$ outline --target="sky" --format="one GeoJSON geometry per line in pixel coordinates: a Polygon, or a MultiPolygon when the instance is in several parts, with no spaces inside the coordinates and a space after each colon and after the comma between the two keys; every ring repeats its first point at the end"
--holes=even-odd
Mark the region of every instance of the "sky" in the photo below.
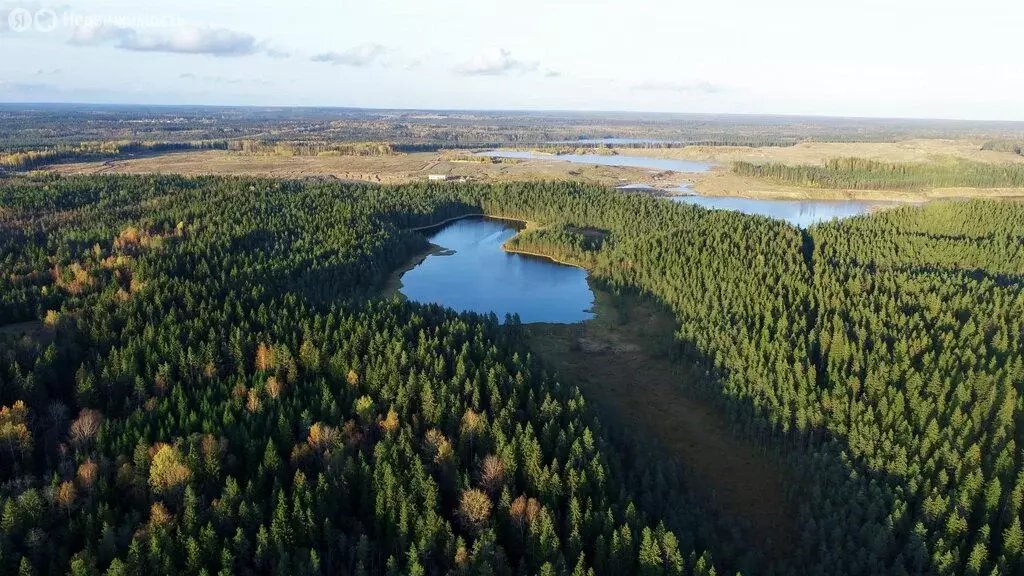
{"type": "Polygon", "coordinates": [[[1019,0],[845,0],[713,0],[518,0],[511,2],[448,0],[148,0],[0,0],[0,102],[58,102],[518,110],[594,110],[1024,120],[1024,3],[1019,0]]]}

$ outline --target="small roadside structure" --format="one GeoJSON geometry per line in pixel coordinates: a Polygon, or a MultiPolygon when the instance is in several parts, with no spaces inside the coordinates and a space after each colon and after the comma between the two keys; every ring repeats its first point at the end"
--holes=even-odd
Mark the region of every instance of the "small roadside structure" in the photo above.
{"type": "Polygon", "coordinates": [[[444,174],[428,174],[428,181],[447,181],[451,179],[450,175],[444,174]]]}

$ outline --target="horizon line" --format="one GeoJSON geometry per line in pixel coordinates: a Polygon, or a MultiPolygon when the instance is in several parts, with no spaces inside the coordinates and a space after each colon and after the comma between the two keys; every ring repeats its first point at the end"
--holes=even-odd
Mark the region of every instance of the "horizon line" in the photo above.
{"type": "Polygon", "coordinates": [[[761,113],[739,112],[686,112],[601,109],[517,108],[398,108],[332,105],[270,104],[228,104],[105,102],[59,101],[33,102],[0,100],[0,106],[11,106],[28,107],[32,106],[133,107],[251,109],[333,110],[380,112],[445,112],[449,113],[464,112],[473,113],[566,114],[580,115],[595,114],[607,114],[671,116],[702,116],[757,117],[817,119],[898,121],[1010,124],[1024,124],[1024,120],[990,119],[971,119],[951,117],[871,116],[862,115],[779,112],[761,113]]]}

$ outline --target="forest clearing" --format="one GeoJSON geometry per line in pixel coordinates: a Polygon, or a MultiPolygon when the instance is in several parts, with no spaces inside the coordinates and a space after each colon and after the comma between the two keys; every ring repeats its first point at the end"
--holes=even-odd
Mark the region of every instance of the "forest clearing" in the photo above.
{"type": "Polygon", "coordinates": [[[602,416],[652,440],[681,463],[694,480],[695,490],[707,501],[749,526],[748,535],[756,546],[781,556],[787,554],[794,538],[793,513],[786,501],[787,479],[784,464],[774,456],[736,436],[728,427],[726,416],[694,382],[708,376],[672,359],[675,325],[669,310],[633,296],[612,294],[595,286],[597,318],[581,325],[533,324],[525,329],[532,349],[566,378],[580,386],[589,400],[597,404],[602,416]]]}

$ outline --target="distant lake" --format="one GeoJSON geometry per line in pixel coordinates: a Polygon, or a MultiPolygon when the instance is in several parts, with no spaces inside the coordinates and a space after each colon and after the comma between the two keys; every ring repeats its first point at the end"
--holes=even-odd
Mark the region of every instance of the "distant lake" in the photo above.
{"type": "Polygon", "coordinates": [[[587,145],[644,145],[648,144],[657,145],[679,145],[684,143],[680,141],[675,141],[652,139],[614,138],[595,138],[593,139],[584,139],[560,141],[548,142],[549,145],[570,145],[574,144],[587,145]]]}
{"type": "MultiPolygon", "coordinates": [[[[752,199],[735,197],[706,197],[697,195],[686,184],[666,191],[687,194],[686,196],[669,196],[672,201],[700,206],[711,209],[728,210],[780,219],[802,228],[837,218],[845,218],[869,213],[871,208],[886,203],[854,201],[752,199]]],[[[610,166],[633,167],[680,172],[706,172],[712,165],[708,163],[625,155],[573,154],[555,155],[513,150],[492,150],[478,153],[477,155],[492,157],[549,160],[610,166]]],[[[617,188],[625,192],[634,191],[657,190],[649,186],[641,184],[630,184],[617,188]]]]}
{"type": "MultiPolygon", "coordinates": [[[[728,210],[780,219],[802,228],[837,218],[845,218],[869,213],[871,208],[886,203],[857,201],[773,200],[751,199],[735,197],[707,197],[696,195],[686,184],[674,189],[665,190],[689,195],[669,197],[672,201],[696,205],[711,209],[728,210]]],[[[708,163],[625,155],[573,154],[555,155],[513,150],[491,150],[476,154],[482,156],[505,158],[535,159],[610,166],[632,167],[695,173],[708,171],[712,165],[708,163]]],[[[651,141],[623,139],[576,140],[580,143],[630,143],[657,142],[651,141]]],[[[656,190],[643,184],[630,184],[617,188],[624,191],[656,190]]]]}
{"type": "Polygon", "coordinates": [[[575,323],[593,318],[591,311],[595,298],[587,282],[587,272],[583,269],[557,264],[547,259],[508,253],[502,249],[503,243],[516,234],[519,228],[511,222],[481,218],[454,221],[429,236],[429,241],[449,251],[430,255],[420,264],[403,275],[401,292],[410,300],[423,303],[436,303],[461,311],[496,314],[500,320],[507,314],[518,313],[522,322],[575,323]]]}
{"type": "Polygon", "coordinates": [[[711,167],[709,163],[638,156],[586,154],[541,154],[530,152],[514,150],[493,150],[477,153],[477,155],[491,157],[546,160],[585,164],[625,167],[645,168],[664,171],[688,172],[692,173],[708,171],[711,167]]]}
{"type": "MultiPolygon", "coordinates": [[[[886,204],[879,202],[846,201],[789,200],[755,199],[732,197],[708,197],[695,195],[669,197],[673,202],[695,205],[710,209],[727,210],[784,220],[800,228],[806,228],[817,223],[826,222],[836,218],[841,219],[870,213],[871,208],[886,204]]],[[[688,187],[682,186],[676,191],[689,191],[688,187]]]]}

